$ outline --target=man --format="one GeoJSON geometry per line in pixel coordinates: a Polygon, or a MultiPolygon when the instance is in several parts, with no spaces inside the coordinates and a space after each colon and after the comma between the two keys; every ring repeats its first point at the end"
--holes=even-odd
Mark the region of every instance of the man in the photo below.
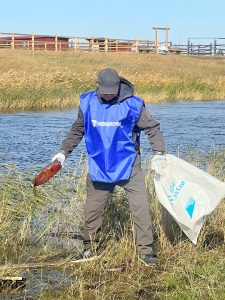
{"type": "Polygon", "coordinates": [[[148,112],[142,99],[134,95],[134,89],[132,84],[124,78],[119,76],[117,72],[110,68],[99,71],[97,89],[93,91],[82,94],[80,98],[80,105],[77,119],[73,125],[69,133],[63,142],[60,152],[54,156],[52,160],[56,159],[63,164],[64,160],[75,148],[84,136],[88,155],[89,174],[87,180],[87,195],[85,213],[84,236],[84,251],[78,259],[92,259],[96,254],[92,251],[91,244],[98,241],[99,234],[102,221],[102,215],[107,201],[110,195],[113,191],[116,185],[124,188],[127,194],[130,209],[132,213],[133,217],[138,255],[139,259],[147,265],[154,265],[158,263],[152,248],[153,239],[152,232],[152,224],[145,184],[144,176],[141,168],[140,145],[140,132],[143,131],[147,135],[154,154],[154,169],[156,172],[165,161],[165,146],[159,125],[148,112]]]}

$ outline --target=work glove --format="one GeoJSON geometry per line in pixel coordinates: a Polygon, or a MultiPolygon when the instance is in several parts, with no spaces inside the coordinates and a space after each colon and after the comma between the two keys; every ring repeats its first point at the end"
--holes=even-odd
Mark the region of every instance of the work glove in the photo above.
{"type": "Polygon", "coordinates": [[[165,175],[165,168],[167,167],[168,163],[166,159],[166,155],[160,154],[155,154],[152,159],[151,162],[151,168],[155,173],[155,174],[159,176],[161,175],[165,175]]]}
{"type": "Polygon", "coordinates": [[[62,166],[62,168],[66,157],[65,156],[63,153],[59,153],[57,154],[52,158],[52,162],[56,160],[60,162],[62,166]]]}

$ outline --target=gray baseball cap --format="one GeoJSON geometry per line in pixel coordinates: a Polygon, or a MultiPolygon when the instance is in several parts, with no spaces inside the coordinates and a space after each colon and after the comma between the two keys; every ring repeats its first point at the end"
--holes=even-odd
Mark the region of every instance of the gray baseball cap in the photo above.
{"type": "Polygon", "coordinates": [[[106,69],[101,70],[98,75],[98,85],[99,93],[102,94],[118,94],[120,82],[120,78],[118,74],[115,70],[110,68],[106,68],[106,69]]]}

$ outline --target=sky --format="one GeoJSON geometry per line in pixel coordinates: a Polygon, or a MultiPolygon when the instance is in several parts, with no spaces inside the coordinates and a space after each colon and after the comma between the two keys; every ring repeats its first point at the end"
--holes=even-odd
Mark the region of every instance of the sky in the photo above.
{"type": "MultiPolygon", "coordinates": [[[[106,37],[126,39],[135,39],[154,40],[154,32],[152,27],[169,27],[169,41],[176,43],[186,43],[188,38],[225,38],[225,0],[160,0],[133,0],[97,0],[93,1],[89,0],[39,0],[35,1],[29,0],[0,0],[0,32],[30,33],[41,34],[74,36],[75,35],[82,37],[106,37]]],[[[165,32],[159,32],[159,41],[165,41],[165,32]]]]}

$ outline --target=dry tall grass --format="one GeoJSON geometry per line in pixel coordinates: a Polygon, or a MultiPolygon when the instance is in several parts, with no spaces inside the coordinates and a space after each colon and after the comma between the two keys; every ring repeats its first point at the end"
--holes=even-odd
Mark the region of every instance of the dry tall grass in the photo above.
{"type": "Polygon", "coordinates": [[[96,82],[96,76],[99,70],[103,68],[110,67],[117,69],[120,74],[135,84],[136,89],[136,93],[148,102],[223,99],[225,98],[225,59],[217,60],[207,59],[201,59],[190,57],[170,55],[155,55],[135,53],[93,53],[33,52],[17,50],[14,51],[1,49],[0,54],[0,111],[27,110],[53,108],[63,108],[78,105],[79,101],[79,94],[95,88],[96,82]]]}
{"type": "MultiPolygon", "coordinates": [[[[9,276],[24,275],[30,277],[30,281],[38,285],[27,293],[39,294],[37,299],[96,299],[100,300],[113,299],[196,299],[224,299],[225,293],[225,254],[224,250],[225,232],[225,205],[224,200],[211,216],[201,232],[197,246],[193,246],[184,236],[174,222],[162,208],[155,196],[151,171],[146,172],[146,182],[151,202],[151,209],[153,214],[155,243],[160,261],[160,266],[152,268],[143,266],[137,259],[132,232],[132,224],[129,213],[127,200],[122,189],[118,189],[106,208],[102,237],[106,247],[102,246],[103,256],[96,261],[76,265],[69,263],[70,256],[80,250],[82,246],[80,242],[71,240],[69,231],[80,231],[83,225],[83,216],[85,192],[85,183],[83,179],[86,173],[84,168],[84,173],[80,176],[64,173],[54,178],[43,187],[39,187],[35,195],[31,186],[31,176],[26,174],[15,174],[1,175],[0,202],[0,249],[1,257],[0,276],[9,276]],[[41,262],[52,259],[57,262],[52,271],[54,275],[52,280],[50,275],[50,269],[41,269],[41,279],[35,281],[39,270],[30,271],[25,267],[20,268],[11,263],[37,261],[41,262]],[[51,238],[50,232],[63,232],[64,236],[60,238],[51,238]],[[50,276],[44,279],[43,274],[50,276]]],[[[210,172],[219,179],[224,178],[224,170],[225,152],[221,150],[213,154],[208,161],[210,172]]],[[[25,291],[11,293],[15,296],[24,296],[25,291]]],[[[6,298],[6,293],[1,295],[6,298]]]]}

